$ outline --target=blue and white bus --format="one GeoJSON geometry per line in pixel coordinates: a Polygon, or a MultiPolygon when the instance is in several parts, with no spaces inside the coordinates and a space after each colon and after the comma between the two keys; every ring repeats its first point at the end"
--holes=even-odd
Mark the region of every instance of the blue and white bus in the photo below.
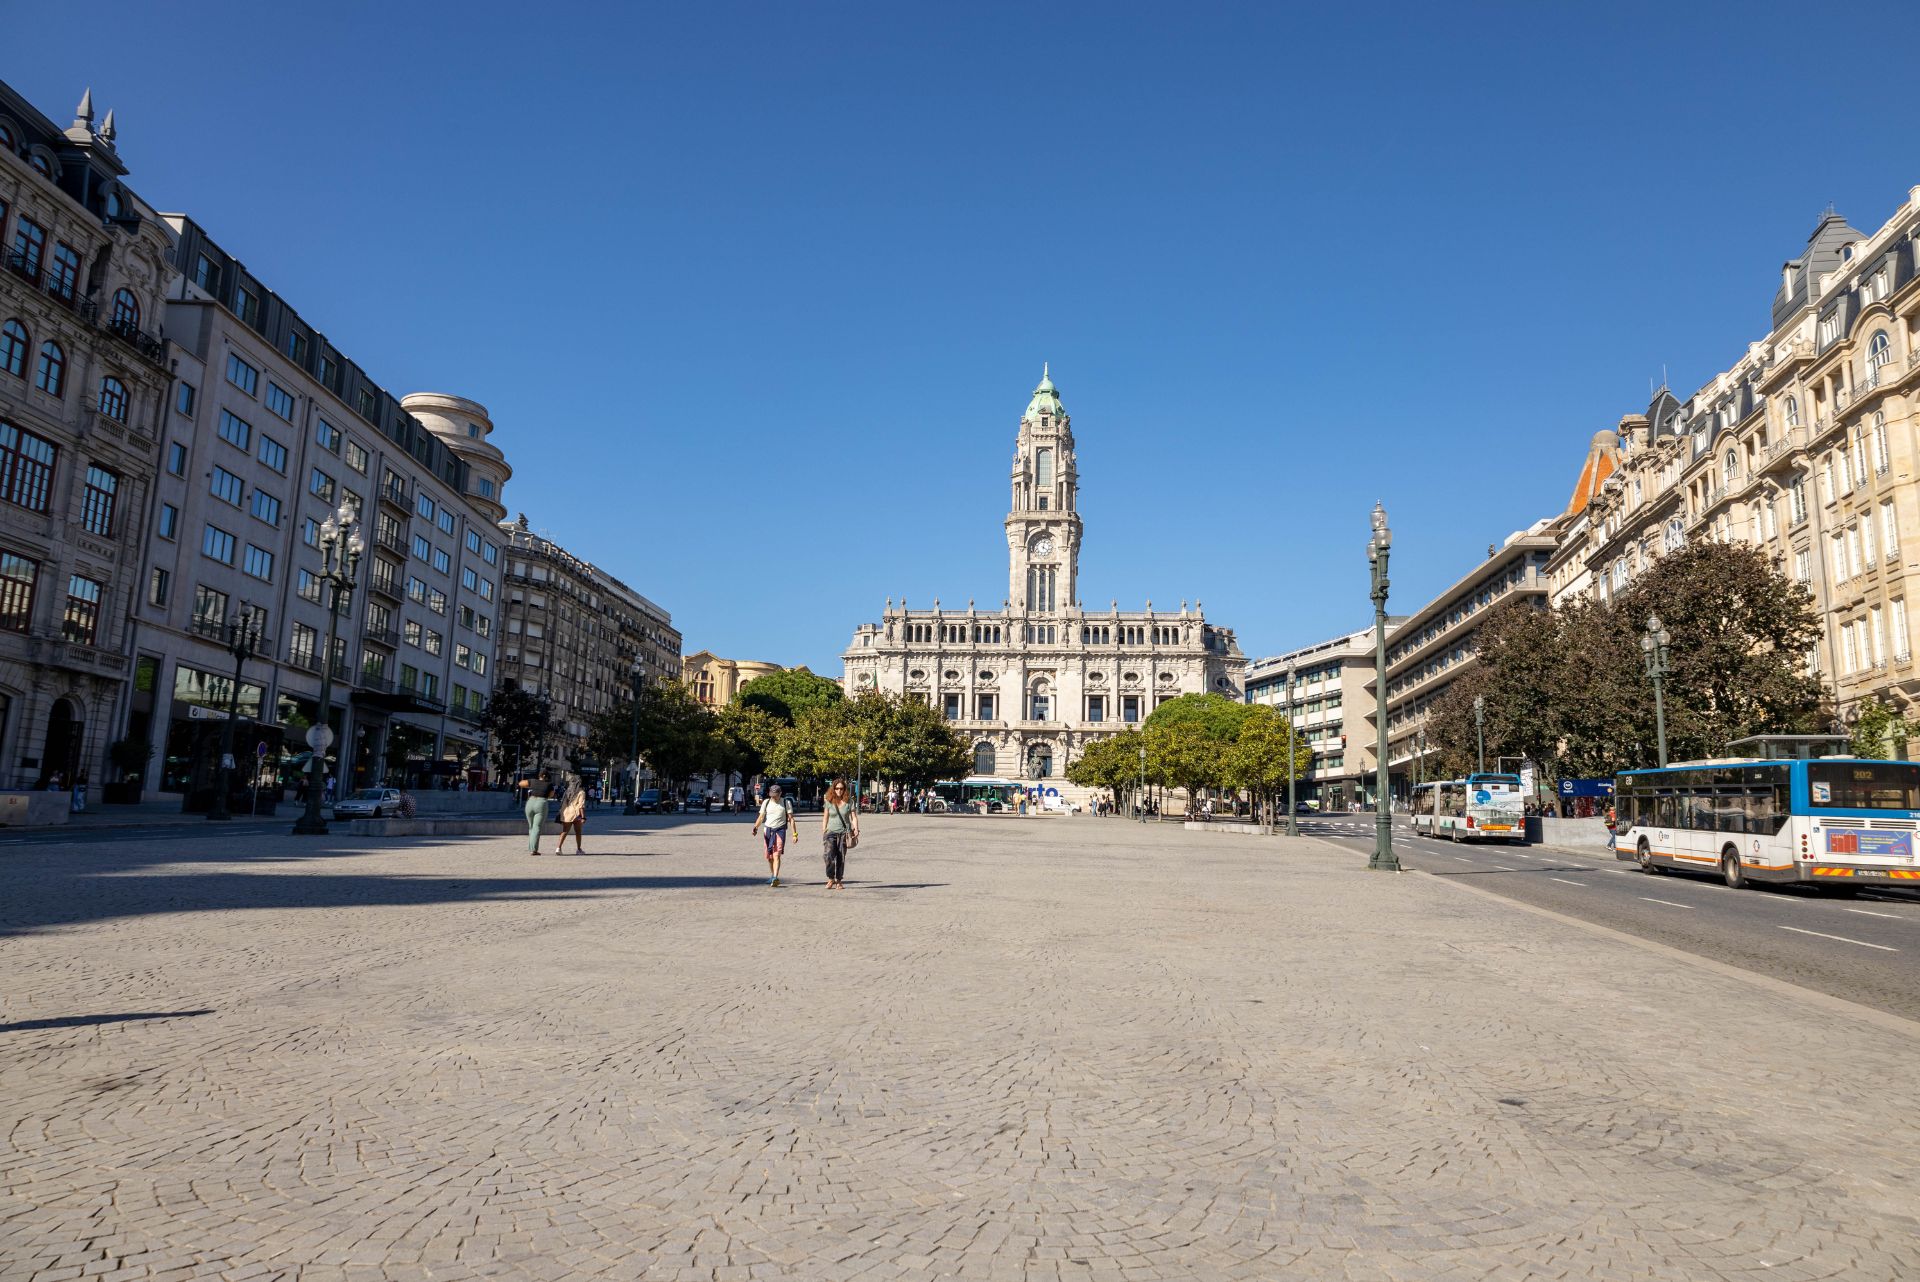
{"type": "Polygon", "coordinates": [[[1415,833],[1457,841],[1501,840],[1513,843],[1525,843],[1525,800],[1520,776],[1511,774],[1474,773],[1461,780],[1445,780],[1417,786],[1410,797],[1411,824],[1415,833]]]}
{"type": "Polygon", "coordinates": [[[1718,873],[1731,888],[1759,881],[1837,886],[1892,885],[1920,889],[1916,844],[1920,822],[1920,763],[1827,756],[1811,760],[1719,760],[1620,773],[1615,779],[1616,856],[1654,874],[1669,869],[1718,873]]]}

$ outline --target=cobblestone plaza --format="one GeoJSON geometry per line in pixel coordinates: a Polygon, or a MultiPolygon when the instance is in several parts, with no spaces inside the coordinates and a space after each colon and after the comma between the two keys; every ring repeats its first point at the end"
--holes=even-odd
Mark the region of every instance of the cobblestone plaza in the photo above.
{"type": "Polygon", "coordinates": [[[1430,876],[1366,874],[1360,857],[1315,841],[1253,840],[1091,819],[872,818],[843,895],[823,891],[811,838],[788,865],[797,885],[769,890],[745,822],[596,821],[593,856],[529,860],[515,838],[398,841],[242,835],[8,847],[0,862],[0,1278],[154,1278],[1143,1279],[1885,1279],[1920,1274],[1911,1093],[1917,1026],[1754,983],[1475,896],[1430,876]]]}

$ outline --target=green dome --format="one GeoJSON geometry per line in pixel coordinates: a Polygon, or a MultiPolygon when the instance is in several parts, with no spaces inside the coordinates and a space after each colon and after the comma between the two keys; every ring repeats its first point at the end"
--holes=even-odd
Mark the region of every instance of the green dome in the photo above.
{"type": "Polygon", "coordinates": [[[1043,362],[1043,378],[1035,389],[1024,416],[1029,417],[1044,413],[1056,417],[1064,417],[1065,411],[1057,390],[1051,380],[1047,364],[1043,362]]]}

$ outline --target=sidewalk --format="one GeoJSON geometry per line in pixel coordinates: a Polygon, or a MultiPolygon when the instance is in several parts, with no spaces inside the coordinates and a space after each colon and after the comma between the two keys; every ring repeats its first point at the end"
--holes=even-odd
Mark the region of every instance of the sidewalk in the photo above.
{"type": "Polygon", "coordinates": [[[24,851],[0,864],[0,919],[11,979],[0,1001],[0,1275],[28,1278],[551,1279],[1143,1282],[1476,1282],[1533,1279],[1799,1282],[1920,1277],[1919,1124],[1907,1102],[1920,1025],[1526,911],[1431,875],[1364,872],[1351,849],[1307,837],[1229,843],[1168,824],[966,824],[869,814],[844,893],[825,892],[815,844],[798,843],[777,891],[741,824],[589,824],[587,857],[529,859],[518,838],[323,842],[265,835],[242,855],[169,833],[138,843],[24,851]]]}

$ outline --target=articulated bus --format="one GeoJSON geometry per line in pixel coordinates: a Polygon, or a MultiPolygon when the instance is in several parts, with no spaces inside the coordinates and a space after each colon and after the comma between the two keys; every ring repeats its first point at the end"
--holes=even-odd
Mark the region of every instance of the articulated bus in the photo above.
{"type": "Polygon", "coordinates": [[[1457,842],[1498,839],[1514,842],[1525,841],[1524,797],[1519,775],[1475,773],[1461,780],[1440,781],[1415,787],[1411,800],[1411,823],[1416,834],[1447,838],[1457,842]]]}
{"type": "Polygon", "coordinates": [[[937,812],[979,809],[998,812],[1013,806],[1016,785],[1006,780],[975,775],[959,781],[939,781],[934,786],[936,799],[933,809],[937,812]]]}
{"type": "Polygon", "coordinates": [[[1916,865],[1916,829],[1920,827],[1920,763],[1829,757],[1810,760],[1722,760],[1620,773],[1615,780],[1616,857],[1652,874],[1671,869],[1719,873],[1730,888],[1761,881],[1833,886],[1892,885],[1920,889],[1920,865],[1916,865]]]}

